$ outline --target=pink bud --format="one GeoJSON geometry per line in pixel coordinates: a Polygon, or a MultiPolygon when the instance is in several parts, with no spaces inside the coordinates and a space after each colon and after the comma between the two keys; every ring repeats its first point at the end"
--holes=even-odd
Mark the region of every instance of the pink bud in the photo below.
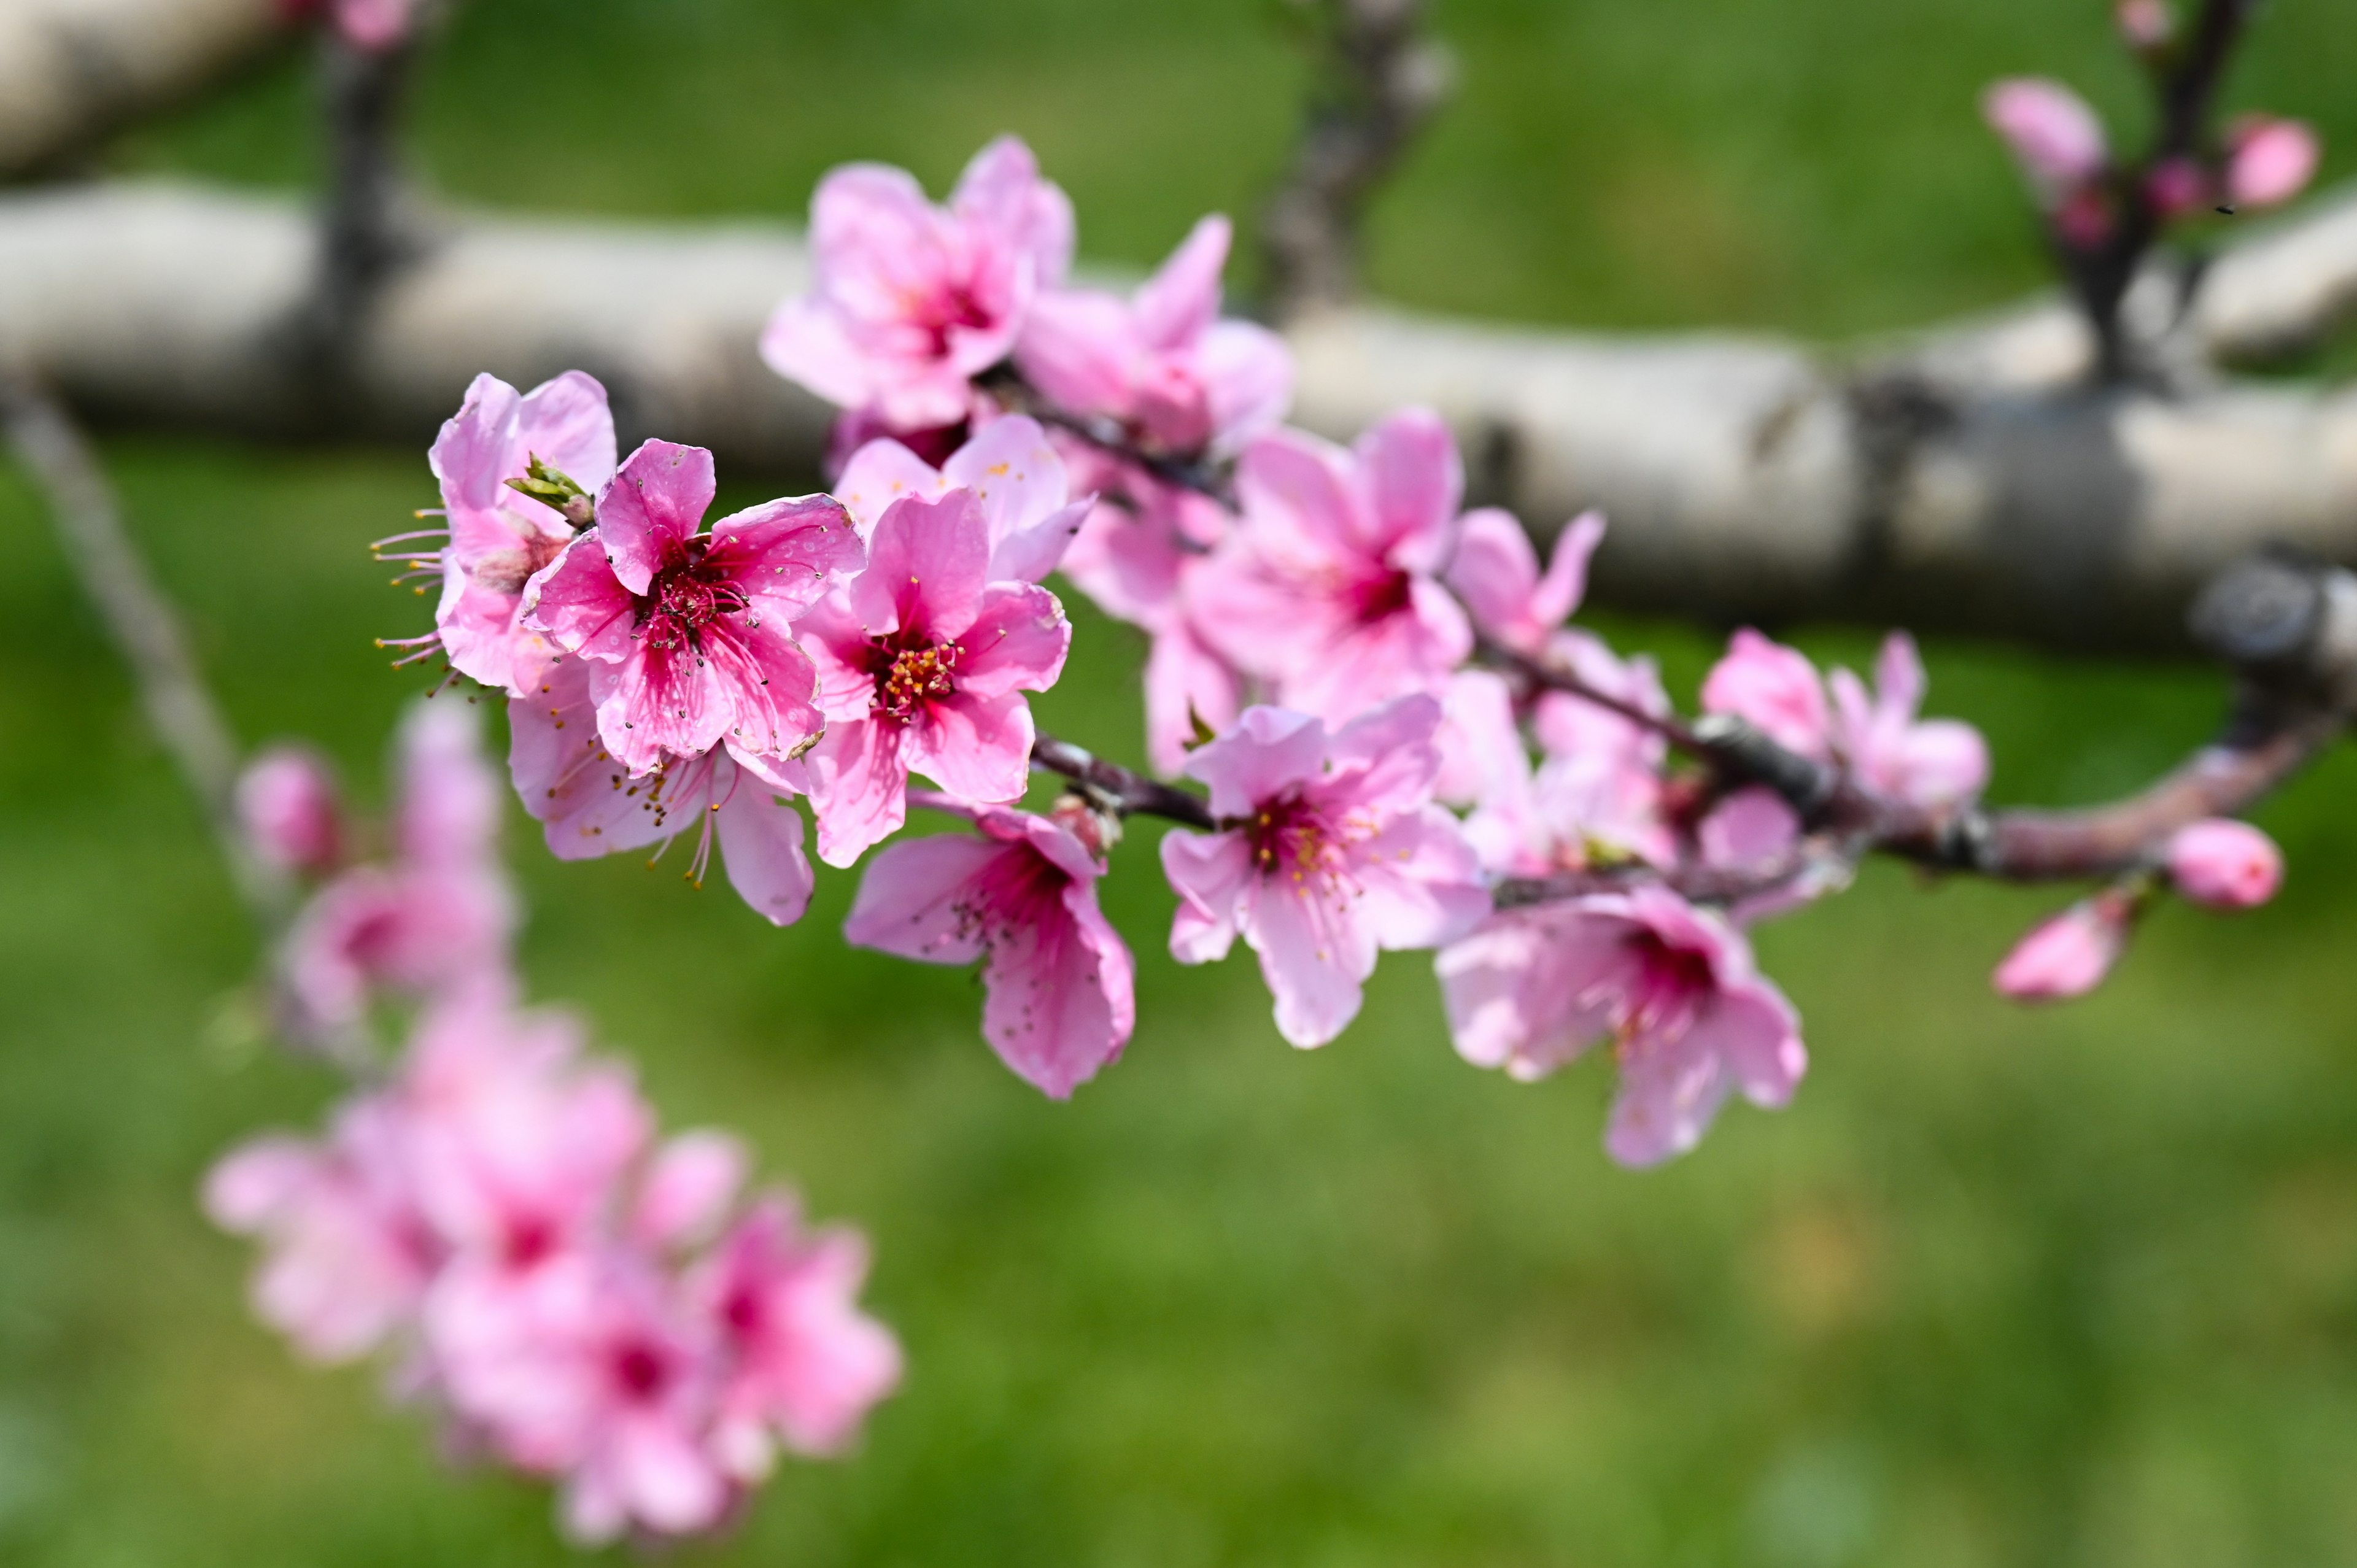
{"type": "Polygon", "coordinates": [[[2139,52],[2155,50],[2168,44],[2174,33],[2175,18],[2164,0],[2118,0],[2115,8],[2115,22],[2125,40],[2139,52]]]}
{"type": "Polygon", "coordinates": [[[276,868],[318,875],[333,869],[342,855],[344,831],[333,780],[323,761],[308,750],[291,746],[271,748],[252,761],[238,780],[236,803],[241,823],[257,856],[276,868]]]}
{"type": "Polygon", "coordinates": [[[2265,207],[2285,202],[2301,191],[2313,177],[2320,156],[2320,145],[2313,129],[2302,123],[2255,115],[2241,121],[2231,133],[2227,178],[2229,199],[2238,206],[2265,207]]]}
{"type": "Polygon", "coordinates": [[[2180,218],[2209,202],[2210,178],[2195,160],[2179,156],[2164,162],[2152,170],[2146,182],[2147,198],[2153,209],[2164,218],[2180,218]]]}
{"type": "Polygon", "coordinates": [[[2280,852],[2266,833],[2242,822],[2211,818],[2181,829],[2169,843],[2169,872],[2179,892],[2190,900],[2214,908],[2241,910],[2268,902],[2280,885],[2283,868],[2280,852]]]}
{"type": "Polygon", "coordinates": [[[2056,231],[2066,245],[2080,251],[2093,251],[2102,246],[2110,237],[2113,225],[2112,207],[2101,187],[2087,186],[2072,192],[2055,209],[2052,221],[2056,231]]]}
{"type": "Polygon", "coordinates": [[[2104,978],[2123,950],[2132,902],[2127,896],[2114,889],[2078,903],[2033,929],[2011,951],[1994,973],[1994,984],[2000,993],[2019,1001],[2047,1001],[2072,998],[2092,992],[2104,978]]]}
{"type": "Polygon", "coordinates": [[[406,39],[413,23],[413,0],[336,0],[335,23],[339,35],[354,48],[370,52],[384,52],[406,39]]]}
{"type": "Polygon", "coordinates": [[[2084,182],[2101,172],[2108,157],[2102,123],[2084,101],[2062,84],[2044,79],[2017,78],[1996,81],[1986,91],[1981,103],[1985,119],[2007,143],[2036,183],[2059,189],[2084,182]]]}

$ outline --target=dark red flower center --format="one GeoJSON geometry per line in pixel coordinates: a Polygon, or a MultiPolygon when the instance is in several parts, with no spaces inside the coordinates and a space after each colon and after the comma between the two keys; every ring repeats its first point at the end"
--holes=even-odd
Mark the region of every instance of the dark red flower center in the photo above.
{"type": "Polygon", "coordinates": [[[1244,827],[1255,870],[1260,875],[1305,885],[1340,874],[1343,862],[1343,839],[1325,815],[1293,792],[1260,807],[1244,827]]]}
{"type": "Polygon", "coordinates": [[[639,602],[640,635],[645,637],[654,650],[669,652],[684,647],[702,652],[705,629],[722,617],[742,614],[751,607],[748,598],[726,575],[707,563],[708,538],[699,537],[670,553],[639,602]]]}
{"type": "Polygon", "coordinates": [[[626,1396],[638,1401],[651,1401],[661,1392],[670,1378],[670,1363],[661,1348],[643,1338],[634,1337],[623,1339],[612,1351],[612,1375],[616,1385],[626,1396]]]}
{"type": "Polygon", "coordinates": [[[1631,993],[1626,999],[1620,1028],[1624,1036],[1639,1034],[1678,1035],[1687,1028],[1717,993],[1718,981],[1708,954],[1700,949],[1673,945],[1652,930],[1641,929],[1624,938],[1624,948],[1634,961],[1636,975],[1631,993]]]}
{"type": "Polygon", "coordinates": [[[1413,579],[1407,572],[1394,570],[1369,579],[1357,585],[1354,608],[1357,618],[1362,625],[1385,619],[1407,609],[1411,602],[1413,579]]]}

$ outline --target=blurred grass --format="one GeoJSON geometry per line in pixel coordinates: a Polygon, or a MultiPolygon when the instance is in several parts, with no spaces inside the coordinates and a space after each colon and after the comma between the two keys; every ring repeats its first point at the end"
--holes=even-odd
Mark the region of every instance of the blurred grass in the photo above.
{"type": "MultiPolygon", "coordinates": [[[[878,1243],[875,1303],[908,1339],[914,1372],[849,1463],[788,1467],[733,1541],[686,1561],[806,1564],[2229,1564],[2357,1562],[2357,920],[2344,756],[2267,810],[2294,872],[2277,906],[2237,921],[2164,910],[2104,995],[2061,1012],[2000,1007],[1985,972],[2050,897],[1868,872],[1856,892],[1760,935],[1764,959],[1803,1007],[1818,1065],[1790,1112],[1733,1110],[1696,1157],[1638,1176],[1600,1157],[1601,1069],[1522,1088],[1455,1061],[1421,961],[1388,961],[1358,1027],[1323,1053],[1286,1050],[1248,961],[1182,973],[1159,954],[1167,908],[1146,826],[1124,848],[1108,902],[1140,955],[1141,1027],[1127,1059],[1063,1108],[1042,1102],[987,1056],[971,977],[844,950],[834,931],[854,882],[831,875],[810,919],[784,934],[633,860],[562,867],[517,826],[534,993],[584,1006],[677,1123],[742,1127],[823,1214],[857,1219],[878,1243]]],[[[63,1568],[496,1565],[560,1562],[542,1490],[437,1460],[422,1420],[384,1412],[370,1373],[311,1373],[242,1316],[242,1249],[204,1230],[190,1197],[206,1161],[245,1131],[316,1117],[328,1086],[215,1026],[254,959],[224,882],[30,496],[0,477],[0,1561],[63,1568]]],[[[2115,107],[2132,102],[2094,3],[1698,0],[1661,6],[1442,0],[1467,87],[1379,214],[1375,276],[1395,298],[1499,317],[1865,332],[2004,297],[2038,279],[2012,178],[1971,112],[1980,81],[2007,70],[2069,74],[2115,107]]],[[[851,156],[905,161],[938,188],[988,134],[1020,129],[1077,198],[1091,254],[1150,262],[1206,207],[1246,212],[1281,156],[1298,78],[1268,0],[1118,7],[1068,0],[477,0],[427,82],[420,137],[445,189],[489,204],[663,215],[798,211],[821,169],[851,156]]],[[[109,447],[134,518],[246,735],[316,736],[372,798],[382,740],[416,682],[387,675],[366,637],[423,619],[359,549],[431,492],[414,455],[254,450],[141,437],[109,447]]],[[[2003,799],[2090,800],[2135,783],[2205,733],[2220,696],[2211,675],[1934,646],[1934,704],[1989,731],[2003,799]]],[[[287,65],[120,148],[122,166],[295,183],[308,172],[304,81],[287,65]]],[[[2233,96],[2322,122],[2342,172],[2357,142],[2357,16],[2319,0],[2274,6],[2233,96]]],[[[1120,755],[1135,746],[1137,640],[1082,610],[1080,657],[1044,717],[1120,755]]],[[[1610,621],[1690,692],[1711,650],[1692,630],[1610,621]]],[[[1832,630],[1801,637],[1819,655],[1863,660],[1871,639],[1832,630]]]]}

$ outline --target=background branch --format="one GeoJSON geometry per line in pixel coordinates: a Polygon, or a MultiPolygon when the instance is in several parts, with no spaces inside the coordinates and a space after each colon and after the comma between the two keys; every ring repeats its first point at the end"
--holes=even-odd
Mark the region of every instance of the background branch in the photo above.
{"type": "Polygon", "coordinates": [[[192,94],[260,57],[287,32],[278,0],[0,0],[0,179],[56,164],[121,127],[192,94]]]}

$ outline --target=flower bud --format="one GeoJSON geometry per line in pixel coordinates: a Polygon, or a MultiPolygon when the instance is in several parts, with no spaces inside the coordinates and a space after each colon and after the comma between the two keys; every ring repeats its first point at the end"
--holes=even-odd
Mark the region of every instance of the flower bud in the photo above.
{"type": "Polygon", "coordinates": [[[2035,928],[2021,940],[1994,972],[1994,984],[2000,993],[2022,1002],[2072,999],[2091,992],[2105,978],[2124,949],[2127,927],[2134,907],[2131,897],[2115,888],[2080,902],[2035,928]]]}
{"type": "Polygon", "coordinates": [[[1995,81],[1986,91],[1981,103],[1986,121],[2007,142],[2037,185],[2050,190],[2064,189],[2090,180],[2102,172],[2108,156],[2103,125],[2092,108],[2067,86],[2046,79],[2017,78],[1995,81]]]}
{"type": "Polygon", "coordinates": [[[333,780],[324,763],[312,751],[290,746],[266,750],[247,766],[237,783],[237,813],[250,845],[262,860],[279,870],[317,875],[332,871],[342,856],[345,832],[333,780]]]}
{"type": "Polygon", "coordinates": [[[2123,38],[2133,49],[2148,54],[2159,50],[2169,43],[2175,32],[2175,18],[2165,0],[2117,0],[2115,9],[2115,23],[2123,38]]]}
{"type": "Polygon", "coordinates": [[[2320,157],[2320,145],[2313,129],[2299,122],[2254,115],[2242,121],[2230,132],[2226,182],[2229,199],[2237,206],[2266,207],[2279,204],[2298,195],[2312,178],[2320,157]]]}
{"type": "Polygon", "coordinates": [[[2146,178],[2146,196],[2153,209],[2165,219],[2181,218],[2205,205],[2209,201],[2210,180],[2201,165],[2191,158],[2176,157],[2158,165],[2146,178]]]}
{"type": "Polygon", "coordinates": [[[2264,904],[2273,897],[2280,885],[2283,868],[2280,853],[2266,834],[2246,822],[2211,818],[2181,829],[2170,842],[2168,854],[2169,873],[2179,892],[2189,900],[2217,909],[2245,909],[2264,904]]]}

